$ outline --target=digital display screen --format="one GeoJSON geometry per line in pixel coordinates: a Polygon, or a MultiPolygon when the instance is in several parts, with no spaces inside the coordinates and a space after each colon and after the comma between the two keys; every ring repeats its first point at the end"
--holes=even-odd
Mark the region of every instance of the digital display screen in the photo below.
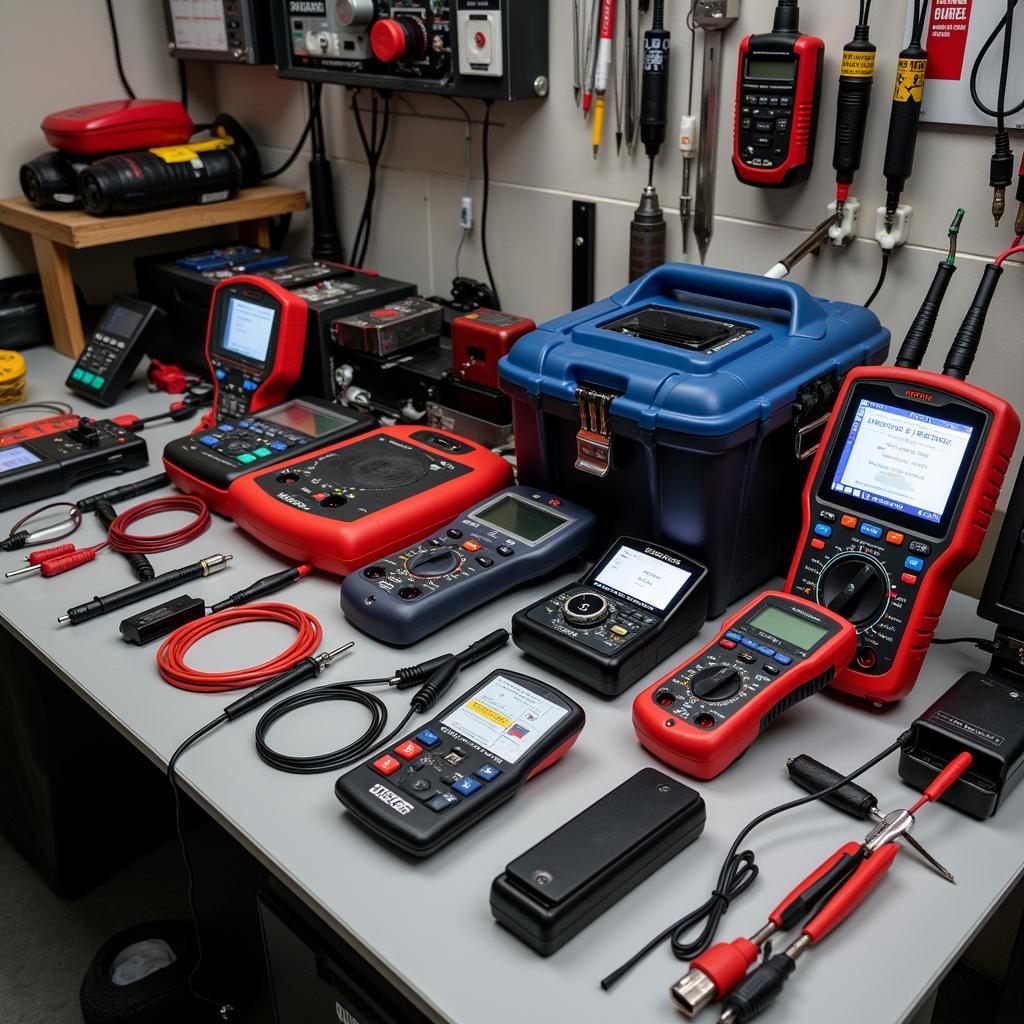
{"type": "Polygon", "coordinates": [[[692,577],[692,572],[634,548],[622,545],[594,579],[597,584],[643,603],[659,611],[664,611],[692,577]]]}
{"type": "Polygon", "coordinates": [[[26,466],[38,463],[42,461],[39,457],[24,447],[19,445],[0,448],[0,473],[6,472],[26,466]]]}
{"type": "Polygon", "coordinates": [[[100,331],[114,334],[122,338],[130,338],[143,318],[143,313],[115,304],[109,308],[99,327],[100,331]]]}
{"type": "Polygon", "coordinates": [[[231,296],[228,300],[228,308],[221,343],[223,349],[259,363],[265,362],[269,349],[276,310],[270,307],[247,301],[231,296]]]}
{"type": "Polygon", "coordinates": [[[830,486],[832,491],[935,524],[942,521],[974,431],[970,425],[866,399],[861,399],[843,446],[830,486]]]}
{"type": "Polygon", "coordinates": [[[270,422],[312,437],[321,437],[341,427],[347,426],[353,421],[341,415],[335,417],[323,410],[299,402],[295,402],[277,411],[261,413],[260,420],[270,422]]]}
{"type": "Polygon", "coordinates": [[[792,81],[795,75],[796,62],[792,60],[777,60],[749,58],[747,62],[747,77],[761,80],[792,81]]]}
{"type": "Polygon", "coordinates": [[[810,650],[828,634],[828,630],[812,623],[777,606],[768,605],[748,621],[750,625],[805,651],[810,650]]]}
{"type": "Polygon", "coordinates": [[[565,517],[557,515],[508,495],[483,509],[474,513],[474,518],[495,527],[520,539],[533,543],[548,535],[567,521],[565,517]]]}

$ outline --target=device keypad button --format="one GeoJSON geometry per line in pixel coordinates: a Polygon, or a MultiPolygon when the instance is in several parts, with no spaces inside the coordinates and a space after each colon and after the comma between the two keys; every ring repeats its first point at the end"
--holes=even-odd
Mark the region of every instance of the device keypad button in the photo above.
{"type": "Polygon", "coordinates": [[[401,766],[401,762],[390,755],[384,755],[373,762],[372,767],[380,774],[387,777],[398,771],[401,766]]]}
{"type": "Polygon", "coordinates": [[[736,655],[737,659],[746,664],[754,664],[757,660],[755,656],[745,652],[741,652],[736,655]]]}
{"type": "Polygon", "coordinates": [[[459,799],[455,793],[451,792],[445,792],[437,795],[427,804],[428,808],[436,812],[441,812],[457,803],[459,799]]]}
{"type": "Polygon", "coordinates": [[[395,748],[394,753],[404,760],[408,761],[412,761],[423,753],[423,749],[419,744],[412,740],[408,740],[395,748]]]}
{"type": "Polygon", "coordinates": [[[908,546],[908,550],[918,555],[925,556],[925,557],[931,553],[931,547],[928,543],[920,541],[912,541],[908,546]]]}
{"type": "Polygon", "coordinates": [[[885,538],[886,542],[894,546],[900,546],[904,543],[905,535],[900,532],[891,530],[886,533],[885,538]]]}
{"type": "Polygon", "coordinates": [[[492,781],[501,774],[501,770],[495,766],[490,764],[484,764],[473,773],[479,778],[487,782],[492,781]]]}
{"type": "Polygon", "coordinates": [[[841,517],[840,523],[843,528],[854,530],[858,524],[858,520],[856,516],[846,514],[841,517]]]}
{"type": "Polygon", "coordinates": [[[440,737],[429,729],[423,729],[415,737],[416,741],[425,748],[431,748],[437,745],[440,741],[440,737]]]}
{"type": "Polygon", "coordinates": [[[465,776],[456,782],[452,787],[456,792],[464,796],[470,796],[482,788],[482,783],[473,777],[465,776]]]}

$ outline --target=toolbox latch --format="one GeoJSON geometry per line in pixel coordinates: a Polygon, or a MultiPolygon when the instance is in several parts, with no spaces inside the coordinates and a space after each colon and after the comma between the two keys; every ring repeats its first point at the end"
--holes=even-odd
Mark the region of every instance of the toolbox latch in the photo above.
{"type": "Polygon", "coordinates": [[[799,390],[794,404],[793,419],[795,430],[794,448],[797,459],[803,461],[810,459],[817,453],[824,430],[831,416],[838,392],[838,379],[834,373],[805,383],[799,390]]]}
{"type": "Polygon", "coordinates": [[[575,464],[576,469],[598,477],[605,477],[611,468],[611,436],[609,410],[615,395],[584,385],[577,385],[575,394],[579,413],[580,427],[577,433],[577,458],[575,464]]]}

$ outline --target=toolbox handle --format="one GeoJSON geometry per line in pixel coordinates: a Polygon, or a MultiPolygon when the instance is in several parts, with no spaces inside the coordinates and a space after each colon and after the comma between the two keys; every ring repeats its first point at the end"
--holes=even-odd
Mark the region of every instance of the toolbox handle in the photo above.
{"type": "Polygon", "coordinates": [[[790,314],[789,335],[816,338],[824,336],[825,311],[820,302],[799,285],[788,281],[682,263],[668,263],[656,268],[614,295],[612,300],[622,306],[631,305],[655,298],[669,298],[674,291],[684,291],[749,305],[788,310],[790,314]]]}

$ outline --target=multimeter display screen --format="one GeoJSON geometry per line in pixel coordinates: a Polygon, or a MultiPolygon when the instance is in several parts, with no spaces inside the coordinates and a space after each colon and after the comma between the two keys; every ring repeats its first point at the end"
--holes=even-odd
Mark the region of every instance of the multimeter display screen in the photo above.
{"type": "Polygon", "coordinates": [[[623,545],[607,562],[594,579],[595,583],[660,611],[664,611],[694,575],[686,569],[669,563],[637,549],[623,545]]]}
{"type": "Polygon", "coordinates": [[[231,296],[228,300],[228,307],[221,344],[223,349],[259,363],[265,362],[269,350],[276,310],[270,307],[247,301],[231,296]]]}
{"type": "Polygon", "coordinates": [[[796,68],[796,62],[791,60],[774,60],[749,58],[747,62],[747,77],[761,80],[792,81],[794,77],[796,68]]]}
{"type": "Polygon", "coordinates": [[[518,499],[513,496],[505,496],[493,504],[481,510],[474,512],[474,518],[530,543],[538,541],[566,523],[565,518],[518,499]]]}
{"type": "Polygon", "coordinates": [[[748,620],[750,625],[802,650],[809,651],[828,634],[828,630],[814,624],[799,616],[794,615],[774,605],[768,605],[748,620]]]}
{"type": "Polygon", "coordinates": [[[16,445],[14,446],[0,448],[0,473],[6,472],[41,462],[40,458],[23,446],[16,445]]]}
{"type": "Polygon", "coordinates": [[[970,445],[974,429],[971,425],[862,398],[849,428],[830,484],[832,491],[934,524],[941,523],[970,445]]]}
{"type": "Polygon", "coordinates": [[[296,402],[274,412],[260,413],[260,420],[271,422],[312,437],[321,437],[339,428],[350,425],[351,419],[341,416],[335,417],[323,410],[296,402]]]}
{"type": "Polygon", "coordinates": [[[568,710],[541,695],[502,675],[497,675],[444,718],[441,723],[507,762],[514,764],[568,714],[568,710]]]}
{"type": "Polygon", "coordinates": [[[108,310],[99,327],[100,331],[112,333],[122,338],[130,338],[143,318],[143,313],[118,305],[113,305],[108,310]]]}

